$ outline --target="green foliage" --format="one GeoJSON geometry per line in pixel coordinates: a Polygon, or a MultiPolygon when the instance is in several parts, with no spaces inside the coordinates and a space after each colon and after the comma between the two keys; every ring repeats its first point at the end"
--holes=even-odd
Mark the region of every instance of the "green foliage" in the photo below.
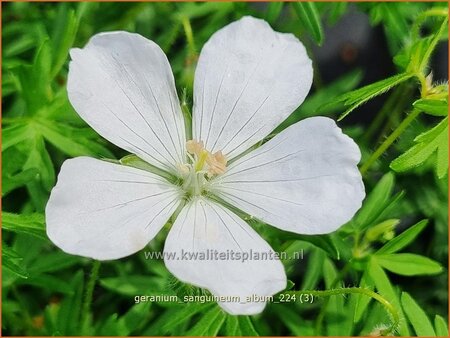
{"type": "Polygon", "coordinates": [[[19,233],[23,233],[38,237],[38,238],[47,239],[45,232],[44,215],[40,214],[20,215],[13,214],[6,212],[2,212],[2,227],[4,230],[11,231],[19,233]]]}
{"type": "Polygon", "coordinates": [[[315,3],[311,2],[293,2],[292,5],[301,23],[305,28],[313,39],[320,46],[323,42],[324,37],[323,30],[319,14],[316,7],[315,3]]]}
{"type": "Polygon", "coordinates": [[[12,273],[21,278],[25,278],[25,280],[29,276],[26,270],[20,266],[17,262],[23,259],[19,254],[12,249],[5,245],[3,245],[2,250],[3,263],[3,267],[10,271],[12,273]]]}
{"type": "Polygon", "coordinates": [[[408,245],[421,233],[428,223],[428,220],[423,220],[412,226],[399,235],[392,239],[377,251],[377,254],[389,254],[394,253],[400,250],[408,245]]]}
{"type": "Polygon", "coordinates": [[[340,120],[346,117],[348,114],[361,105],[377,96],[382,94],[403,82],[411,78],[414,74],[406,73],[401,73],[366,86],[351,92],[344,94],[337,99],[338,102],[342,102],[344,105],[349,107],[342,114],[339,118],[340,120]]]}
{"type": "Polygon", "coordinates": [[[441,337],[445,337],[449,335],[449,331],[447,325],[447,324],[443,318],[441,316],[437,315],[436,314],[434,323],[435,327],[436,336],[441,337]]]}
{"type": "Polygon", "coordinates": [[[376,259],[380,266],[384,268],[389,271],[393,272],[400,275],[411,276],[427,274],[436,274],[441,273],[443,269],[441,265],[434,261],[425,257],[419,255],[411,254],[403,253],[405,254],[394,254],[376,255],[376,259]]]}
{"type": "Polygon", "coordinates": [[[206,313],[196,324],[194,327],[189,330],[186,334],[189,336],[216,336],[220,329],[226,318],[226,315],[223,310],[216,306],[211,310],[206,313]]]}
{"type": "Polygon", "coordinates": [[[126,276],[106,278],[102,278],[99,282],[101,286],[114,292],[124,295],[132,297],[136,295],[139,295],[145,291],[146,291],[149,285],[160,285],[164,283],[164,280],[156,276],[152,277],[148,276],[134,275],[126,275],[126,276]]]}
{"type": "Polygon", "coordinates": [[[437,158],[434,162],[435,163],[436,173],[439,178],[443,178],[448,172],[448,145],[449,141],[448,136],[448,116],[436,126],[428,131],[417,136],[414,140],[417,143],[407,151],[392,162],[390,166],[394,170],[400,172],[406,171],[416,167],[422,164],[431,156],[435,153],[437,158]]]}
{"type": "Polygon", "coordinates": [[[401,298],[402,305],[407,316],[410,320],[417,336],[436,336],[435,332],[431,323],[423,309],[421,308],[407,292],[403,292],[401,298]]]}
{"type": "Polygon", "coordinates": [[[435,116],[447,116],[448,112],[448,100],[447,98],[445,99],[420,99],[414,102],[413,105],[416,109],[420,110],[428,114],[435,116]]]}
{"type": "MultiPolygon", "coordinates": [[[[5,335],[30,336],[114,336],[201,335],[212,336],[321,336],[385,334],[447,336],[448,290],[447,262],[448,252],[448,84],[437,77],[433,57],[448,39],[446,3],[329,2],[215,3],[144,3],[51,3],[7,2],[2,8],[2,227],[2,327],[5,335]],[[168,55],[185,113],[191,110],[195,68],[202,46],[215,31],[246,14],[266,19],[277,31],[295,34],[305,45],[315,70],[313,88],[303,104],[275,130],[274,134],[307,117],[324,115],[342,120],[340,127],[357,142],[362,154],[361,168],[367,195],[361,208],[349,222],[332,234],[308,236],[281,231],[255,220],[248,221],[276,251],[288,255],[282,261],[289,281],[285,293],[296,295],[296,301],[280,303],[279,294],[258,316],[231,316],[213,302],[188,302],[184,296],[208,296],[208,292],[174,279],[161,260],[146,260],[142,252],[120,260],[102,263],[99,276],[91,275],[89,260],[63,253],[48,239],[45,229],[45,206],[63,160],[78,156],[101,158],[161,174],[161,170],[147,164],[134,155],[128,155],[103,139],[76,114],[67,97],[66,86],[70,48],[84,46],[93,34],[105,31],[124,30],[136,32],[158,43],[168,55]],[[393,72],[368,84],[366,75],[379,66],[360,62],[349,64],[331,74],[315,55],[319,48],[325,49],[334,43],[327,35],[352,11],[368,18],[373,35],[381,31],[393,72]],[[135,296],[177,296],[178,301],[169,302],[162,300],[135,302],[135,296]],[[300,294],[315,292],[312,302],[299,302],[300,294]],[[92,304],[85,304],[91,290],[92,304]],[[302,259],[291,259],[301,251],[302,259]]],[[[150,250],[163,251],[166,228],[149,245],[150,250]]],[[[369,42],[368,53],[374,52],[369,42]]]]}

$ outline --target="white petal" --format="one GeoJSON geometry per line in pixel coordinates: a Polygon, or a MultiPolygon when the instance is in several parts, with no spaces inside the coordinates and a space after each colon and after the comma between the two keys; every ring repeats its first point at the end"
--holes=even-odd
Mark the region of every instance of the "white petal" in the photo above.
{"type": "Polygon", "coordinates": [[[55,244],[67,253],[94,258],[100,260],[115,259],[127,256],[141,250],[158,232],[172,215],[180,200],[180,192],[177,188],[158,176],[145,171],[129,167],[84,157],[66,160],[61,169],[56,186],[52,190],[46,209],[47,234],[55,244]]]}
{"type": "Polygon", "coordinates": [[[155,43],[137,34],[122,32],[111,32],[94,35],[83,49],[72,49],[67,88],[70,101],[79,115],[102,136],[116,145],[133,153],[150,163],[163,169],[176,171],[176,163],[184,162],[185,133],[183,119],[170,66],[164,53],[155,43]]]}
{"type": "Polygon", "coordinates": [[[185,282],[208,289],[213,295],[220,297],[239,297],[241,302],[232,301],[218,302],[223,309],[232,314],[244,314],[248,315],[260,313],[265,308],[265,302],[248,302],[246,297],[254,295],[261,297],[270,296],[286,288],[286,278],[283,266],[273,255],[271,260],[268,252],[274,253],[270,247],[255,231],[236,215],[220,205],[202,198],[197,198],[184,207],[169,233],[164,249],[166,266],[176,277],[185,282]],[[260,254],[265,253],[266,259],[245,261],[232,259],[231,255],[236,258],[238,254],[250,254],[250,249],[254,253],[260,254]],[[217,251],[218,258],[222,252],[225,259],[201,259],[200,252],[205,255],[209,252],[210,258],[214,258],[213,251],[217,251]],[[176,252],[177,259],[168,258],[176,252]],[[196,258],[188,259],[189,254],[198,256],[189,256],[196,258]]]}
{"type": "Polygon", "coordinates": [[[360,157],[359,149],[352,139],[342,133],[333,120],[322,117],[315,117],[306,119],[288,128],[259,148],[247,154],[230,165],[226,173],[215,180],[212,186],[213,192],[226,201],[269,224],[284,230],[305,234],[319,234],[332,232],[352,218],[355,213],[360,207],[365,194],[362,178],[357,167],[360,157]]]}
{"type": "Polygon", "coordinates": [[[194,138],[204,141],[207,149],[213,151],[221,150],[230,159],[244,151],[265,137],[301,104],[309,91],[312,81],[312,66],[302,43],[291,34],[276,33],[265,21],[249,17],[245,17],[220,30],[214,34],[202,49],[195,75],[193,132],[194,138]]]}

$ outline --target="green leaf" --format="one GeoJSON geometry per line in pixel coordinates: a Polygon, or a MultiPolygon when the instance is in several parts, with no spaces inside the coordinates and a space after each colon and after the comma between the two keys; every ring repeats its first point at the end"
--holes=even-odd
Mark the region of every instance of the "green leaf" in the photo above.
{"type": "Polygon", "coordinates": [[[296,13],[299,18],[301,23],[306,29],[315,42],[320,46],[322,44],[324,37],[322,25],[315,3],[311,2],[293,2],[292,5],[296,13]]]}
{"type": "Polygon", "coordinates": [[[326,252],[331,258],[338,259],[340,258],[340,254],[338,249],[333,241],[331,235],[295,235],[295,239],[303,241],[310,243],[326,252]]]}
{"type": "Polygon", "coordinates": [[[119,314],[115,313],[107,317],[101,324],[100,322],[101,327],[97,330],[96,335],[103,336],[128,336],[129,334],[127,330],[123,325],[123,324],[118,322],[118,315],[119,314]]]}
{"type": "Polygon", "coordinates": [[[96,142],[83,137],[83,133],[86,134],[85,129],[71,127],[61,123],[52,123],[49,121],[42,121],[39,125],[40,133],[52,144],[66,154],[73,157],[88,155],[95,157],[102,156],[113,158],[114,156],[110,151],[96,142]]]}
{"type": "Polygon", "coordinates": [[[67,254],[61,251],[57,251],[40,256],[29,268],[30,275],[38,275],[43,273],[59,271],[73,266],[80,263],[81,259],[80,257],[67,254]]]}
{"type": "Polygon", "coordinates": [[[7,194],[15,189],[26,185],[29,181],[34,180],[38,178],[39,172],[36,168],[32,168],[20,172],[17,174],[12,176],[7,174],[5,179],[2,180],[2,197],[7,195],[7,194]]]}
{"type": "Polygon", "coordinates": [[[51,41],[53,54],[53,60],[50,74],[52,79],[57,75],[64,64],[67,58],[69,50],[73,45],[78,27],[78,21],[74,10],[68,8],[67,4],[60,3],[56,17],[56,21],[53,27],[53,33],[51,37],[51,41]]]}
{"type": "Polygon", "coordinates": [[[206,313],[186,334],[188,336],[216,336],[218,333],[226,318],[226,314],[223,311],[219,306],[215,306],[215,307],[206,313]]]}
{"type": "Polygon", "coordinates": [[[440,40],[442,35],[446,35],[448,40],[448,15],[445,15],[437,31],[430,37],[431,39],[430,43],[426,43],[426,47],[424,48],[422,53],[414,60],[415,62],[410,63],[411,67],[417,72],[424,72],[429,63],[432,54],[435,50],[437,45],[440,40]],[[420,62],[416,61],[420,60],[420,62]]]}
{"type": "Polygon", "coordinates": [[[19,281],[19,284],[26,285],[32,285],[49,291],[53,293],[57,292],[69,295],[73,295],[74,292],[70,283],[63,280],[57,277],[50,275],[45,274],[41,274],[36,276],[32,276],[26,280],[22,281],[19,281]]]}
{"type": "Polygon", "coordinates": [[[308,268],[306,269],[301,288],[303,290],[309,290],[314,289],[317,285],[321,276],[321,269],[318,269],[319,266],[323,266],[325,258],[326,258],[325,253],[321,250],[316,249],[310,254],[308,261],[308,268]]]}
{"type": "Polygon", "coordinates": [[[25,101],[27,106],[27,111],[28,115],[33,115],[40,109],[51,101],[52,95],[50,74],[51,68],[51,53],[50,42],[47,38],[40,47],[37,53],[33,65],[24,65],[19,68],[18,72],[21,88],[21,94],[25,101]]]}
{"type": "Polygon", "coordinates": [[[436,315],[434,320],[436,336],[441,337],[447,337],[449,336],[449,332],[447,324],[445,320],[441,316],[437,315],[436,315]]]}
{"type": "Polygon", "coordinates": [[[8,257],[8,258],[21,260],[22,258],[18,253],[11,248],[5,244],[3,242],[2,247],[2,253],[3,257],[8,257]]]}
{"type": "Polygon", "coordinates": [[[59,310],[57,314],[57,319],[56,323],[58,332],[60,332],[60,335],[68,336],[79,335],[80,331],[79,321],[81,309],[81,304],[83,297],[84,286],[83,271],[79,270],[72,277],[70,281],[71,289],[74,291],[72,295],[65,297],[61,303],[59,310]]]}
{"type": "Polygon", "coordinates": [[[39,172],[39,180],[44,188],[49,192],[55,183],[55,173],[53,163],[49,154],[45,146],[44,140],[41,136],[37,135],[25,146],[29,150],[29,154],[26,162],[23,167],[23,170],[32,169],[37,169],[39,172]]]}
{"type": "Polygon", "coordinates": [[[123,295],[128,296],[144,295],[148,290],[149,286],[161,285],[165,281],[162,281],[160,277],[150,276],[130,275],[125,276],[106,278],[99,279],[100,285],[110,290],[123,295]]]}
{"type": "Polygon", "coordinates": [[[379,216],[385,209],[389,203],[392,192],[394,187],[395,181],[395,176],[391,173],[387,173],[381,178],[377,184],[366,198],[361,209],[358,212],[354,219],[354,223],[358,229],[363,230],[371,225],[379,216]]]}
{"type": "Polygon", "coordinates": [[[336,102],[342,102],[346,106],[348,106],[347,110],[342,113],[338,120],[341,120],[347,116],[351,112],[358,107],[371,99],[384,93],[388,91],[399,84],[413,77],[413,74],[409,73],[401,73],[366,86],[358,89],[354,91],[344,94],[337,98],[332,104],[336,104],[336,102]]]}
{"type": "Polygon", "coordinates": [[[402,45],[405,39],[407,39],[410,31],[409,26],[404,13],[401,11],[403,4],[399,3],[374,3],[370,10],[370,14],[371,20],[374,24],[381,23],[385,31],[385,35],[388,41],[389,49],[394,54],[402,45]]]}
{"type": "Polygon", "coordinates": [[[22,259],[22,258],[19,254],[9,247],[4,243],[2,245],[2,263],[3,267],[7,269],[7,271],[8,271],[21,278],[25,279],[29,277],[29,275],[25,268],[18,264],[17,261],[23,260],[22,259]]]}
{"type": "Polygon", "coordinates": [[[27,124],[18,123],[2,129],[2,152],[10,147],[27,140],[32,138],[33,134],[29,135],[33,131],[29,129],[27,124]]]}
{"type": "Polygon", "coordinates": [[[437,154],[437,158],[435,162],[437,177],[442,178],[447,174],[448,168],[448,116],[440,122],[440,123],[430,130],[417,136],[414,141],[417,143],[414,146],[394,160],[390,165],[392,169],[398,172],[403,172],[419,166],[422,164],[435,153],[437,154]]]}
{"type": "Polygon", "coordinates": [[[422,275],[435,274],[441,273],[443,269],[440,264],[424,256],[414,254],[404,253],[398,254],[390,254],[376,255],[376,261],[384,268],[388,270],[397,274],[408,276],[422,275]]]}
{"type": "Polygon", "coordinates": [[[347,2],[332,2],[328,3],[330,7],[330,10],[328,14],[328,23],[331,25],[335,25],[346,12],[347,12],[348,4],[347,2]]]}
{"type": "Polygon", "coordinates": [[[448,99],[446,98],[444,99],[422,99],[416,100],[413,104],[414,107],[419,110],[431,115],[436,116],[447,116],[448,114],[448,99]]]}
{"type": "Polygon", "coordinates": [[[403,292],[401,298],[401,302],[404,310],[417,336],[436,336],[435,332],[432,325],[425,312],[407,292],[403,292]]]}
{"type": "Polygon", "coordinates": [[[301,116],[306,117],[318,115],[326,115],[340,111],[343,107],[342,102],[334,102],[335,98],[356,88],[363,78],[363,73],[359,68],[344,75],[320,90],[308,96],[304,103],[300,106],[299,111],[301,116]],[[325,106],[322,102],[332,102],[325,106]]]}
{"type": "Polygon", "coordinates": [[[145,321],[149,319],[148,313],[152,304],[152,303],[149,302],[141,303],[133,306],[128,310],[126,314],[119,318],[119,323],[123,324],[123,326],[127,329],[128,335],[141,327],[145,324],[145,321]]]}
{"type": "Polygon", "coordinates": [[[428,224],[428,220],[422,220],[408,229],[403,232],[388,242],[376,252],[377,255],[382,254],[390,254],[399,251],[408,245],[413,242],[413,241],[426,226],[428,224]]]}
{"type": "Polygon", "coordinates": [[[255,329],[251,320],[251,317],[247,316],[238,316],[239,327],[240,331],[242,334],[242,336],[253,336],[251,337],[259,336],[258,332],[255,329]]]}
{"type": "Polygon", "coordinates": [[[304,325],[308,322],[302,318],[301,326],[299,321],[300,319],[298,311],[295,307],[289,306],[281,306],[275,310],[275,315],[277,316],[277,320],[284,324],[290,331],[290,334],[294,336],[314,336],[315,334],[314,330],[312,325],[304,325]]]}
{"type": "Polygon", "coordinates": [[[9,257],[5,256],[4,258],[3,256],[2,264],[4,268],[8,271],[21,278],[25,278],[25,279],[29,277],[29,275],[26,270],[15,262],[14,261],[14,260],[9,257]]]}
{"type": "Polygon", "coordinates": [[[405,46],[394,58],[394,63],[406,70],[413,70],[418,69],[421,62],[431,44],[433,40],[432,37],[427,37],[418,40],[411,44],[405,46]]]}
{"type": "Polygon", "coordinates": [[[271,24],[275,23],[279,17],[283,9],[284,3],[282,2],[269,2],[267,8],[266,14],[265,16],[265,20],[271,24]]]}
{"type": "Polygon", "coordinates": [[[162,329],[162,332],[165,333],[171,332],[173,328],[181,324],[185,323],[195,315],[199,313],[208,313],[210,309],[217,306],[209,303],[187,303],[181,307],[178,307],[172,310],[167,311],[163,316],[158,328],[162,329]]]}
{"type": "Polygon", "coordinates": [[[4,230],[11,231],[18,233],[23,233],[27,234],[43,239],[48,239],[45,229],[45,219],[43,214],[32,214],[28,215],[22,214],[15,214],[7,212],[2,212],[2,227],[4,230]]]}
{"type": "Polygon", "coordinates": [[[238,318],[237,316],[229,315],[228,314],[226,320],[225,324],[224,329],[225,336],[242,336],[242,334],[239,329],[239,325],[238,318]]]}
{"type": "MultiPolygon", "coordinates": [[[[379,293],[389,301],[396,309],[399,312],[400,318],[404,317],[399,298],[394,288],[386,274],[374,258],[372,258],[369,263],[368,268],[369,277],[370,277],[379,293]]],[[[411,335],[407,326],[404,322],[400,321],[398,331],[401,335],[406,336],[411,335]]]]}
{"type": "Polygon", "coordinates": [[[151,303],[149,302],[145,302],[143,303],[135,304],[124,315],[118,318],[117,312],[109,317],[96,335],[110,336],[114,335],[119,336],[130,336],[132,332],[136,332],[145,325],[148,320],[150,319],[148,314],[150,309],[151,303]]]}

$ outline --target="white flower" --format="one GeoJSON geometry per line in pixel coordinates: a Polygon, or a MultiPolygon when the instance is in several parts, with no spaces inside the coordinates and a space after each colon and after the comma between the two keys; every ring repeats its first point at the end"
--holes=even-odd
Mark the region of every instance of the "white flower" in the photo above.
{"type": "Polygon", "coordinates": [[[256,314],[263,310],[265,302],[244,302],[247,296],[271,296],[286,287],[286,277],[282,263],[275,259],[253,260],[182,260],[180,252],[272,252],[270,246],[245,222],[223,204],[229,204],[277,228],[301,234],[322,234],[332,232],[353,217],[365,195],[361,177],[357,168],[361,153],[356,144],[337,127],[332,119],[321,117],[308,118],[291,126],[255,150],[239,156],[266,136],[302,103],[310,88],[312,80],[312,67],[303,45],[293,35],[274,32],[265,21],[245,16],[215,33],[205,45],[201,53],[195,75],[192,141],[186,143],[185,126],[168,59],[156,44],[139,35],[125,32],[112,32],[95,35],[84,48],[72,50],[67,89],[70,101],[80,116],[104,138],[155,166],[179,177],[182,184],[176,185],[153,173],[124,165],[83,157],[68,160],[64,163],[46,208],[47,232],[50,239],[65,252],[101,260],[117,259],[140,251],[157,234],[177,209],[181,208],[166,240],[164,252],[178,253],[178,259],[165,259],[166,266],[180,280],[208,289],[214,296],[241,297],[242,302],[218,302],[223,309],[232,314],[256,314]]]}

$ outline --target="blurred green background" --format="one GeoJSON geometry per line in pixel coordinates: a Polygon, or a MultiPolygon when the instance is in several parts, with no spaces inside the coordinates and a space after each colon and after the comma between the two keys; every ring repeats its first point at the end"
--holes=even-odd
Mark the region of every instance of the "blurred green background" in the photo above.
{"type": "MultiPolygon", "coordinates": [[[[448,89],[447,82],[448,52],[447,3],[244,3],[43,3],[2,3],[2,331],[4,335],[362,335],[388,331],[402,335],[447,335],[448,297],[448,89]],[[142,252],[121,260],[101,263],[98,281],[89,278],[92,262],[88,259],[66,255],[46,238],[44,208],[62,162],[68,158],[84,155],[100,158],[119,159],[127,154],[101,138],[78,117],[68,101],[65,86],[67,76],[68,50],[72,47],[82,47],[94,33],[115,30],[136,32],[158,43],[167,55],[173,69],[180,99],[191,105],[193,80],[196,62],[203,45],[214,32],[244,15],[251,15],[267,20],[275,30],[293,33],[305,44],[314,64],[314,84],[308,98],[276,131],[309,116],[326,115],[336,119],[345,111],[352,112],[339,123],[357,142],[363,154],[362,170],[368,196],[361,211],[336,233],[322,236],[302,236],[281,231],[254,221],[250,222],[276,251],[304,252],[304,259],[283,261],[292,290],[320,290],[358,286],[375,290],[394,306],[400,317],[398,324],[380,303],[360,294],[315,298],[311,305],[295,301],[279,304],[269,304],[263,314],[251,317],[226,315],[216,304],[154,302],[134,304],[134,295],[197,295],[206,291],[180,283],[166,269],[161,260],[146,260],[142,252]],[[91,285],[93,290],[91,307],[89,301],[91,285]]],[[[169,225],[148,245],[148,250],[162,250],[169,225]]]]}

